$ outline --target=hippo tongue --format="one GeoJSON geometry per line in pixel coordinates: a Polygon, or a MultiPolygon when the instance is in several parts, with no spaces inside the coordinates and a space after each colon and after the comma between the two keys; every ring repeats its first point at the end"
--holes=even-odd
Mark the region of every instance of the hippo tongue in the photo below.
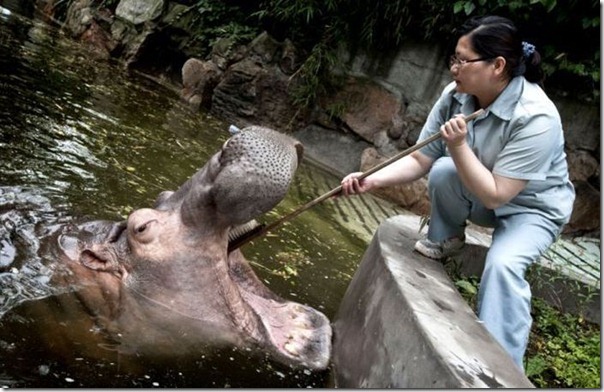
{"type": "Polygon", "coordinates": [[[259,316],[267,332],[268,338],[272,345],[272,351],[289,362],[296,363],[314,369],[325,369],[329,363],[331,348],[331,328],[328,320],[325,315],[308,306],[288,301],[265,298],[243,289],[239,289],[243,297],[259,316]]]}

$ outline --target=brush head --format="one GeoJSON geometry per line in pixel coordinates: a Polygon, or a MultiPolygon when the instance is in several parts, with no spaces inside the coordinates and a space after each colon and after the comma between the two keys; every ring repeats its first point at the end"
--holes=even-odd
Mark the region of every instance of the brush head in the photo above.
{"type": "Polygon", "coordinates": [[[258,223],[255,219],[248,222],[234,227],[229,231],[229,235],[228,252],[236,249],[256,236],[266,225],[258,223]]]}

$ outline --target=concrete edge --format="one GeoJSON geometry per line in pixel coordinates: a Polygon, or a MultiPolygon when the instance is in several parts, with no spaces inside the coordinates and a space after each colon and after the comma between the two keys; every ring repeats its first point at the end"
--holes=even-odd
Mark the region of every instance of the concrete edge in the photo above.
{"type": "Polygon", "coordinates": [[[422,257],[411,250],[419,235],[406,228],[402,219],[394,216],[381,224],[366,252],[348,288],[334,320],[334,339],[333,356],[335,386],[347,388],[367,387],[372,388],[420,388],[501,387],[528,388],[533,386],[504,350],[486,330],[452,284],[441,264],[422,257]]]}

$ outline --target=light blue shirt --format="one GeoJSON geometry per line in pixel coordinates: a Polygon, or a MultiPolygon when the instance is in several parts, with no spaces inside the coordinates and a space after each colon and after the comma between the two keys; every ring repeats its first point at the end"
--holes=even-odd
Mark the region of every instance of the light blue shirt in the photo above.
{"type": "MultiPolygon", "coordinates": [[[[537,84],[528,82],[522,75],[512,79],[508,85],[491,105],[485,109],[485,113],[467,125],[467,142],[483,165],[493,173],[508,178],[527,180],[527,186],[511,201],[495,210],[497,216],[526,212],[539,213],[560,224],[569,222],[575,196],[574,188],[569,179],[564,144],[564,136],[559,114],[554,104],[537,84]]],[[[431,111],[417,141],[423,140],[440,131],[440,126],[457,114],[469,115],[476,110],[474,96],[456,92],[454,82],[446,87],[431,111]]],[[[449,155],[445,142],[441,138],[419,150],[425,155],[435,160],[440,157],[449,155]]]]}

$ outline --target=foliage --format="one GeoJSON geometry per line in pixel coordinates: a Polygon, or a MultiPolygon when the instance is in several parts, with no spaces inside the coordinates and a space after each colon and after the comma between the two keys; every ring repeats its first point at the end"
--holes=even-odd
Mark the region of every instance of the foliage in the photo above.
{"type": "MultiPolygon", "coordinates": [[[[264,27],[277,36],[286,37],[310,50],[316,45],[321,46],[321,53],[330,48],[336,50],[336,45],[345,45],[352,52],[359,49],[378,52],[393,50],[408,40],[428,40],[441,43],[444,48],[450,50],[454,43],[450,42],[451,33],[470,16],[489,14],[498,14],[513,19],[527,40],[535,44],[542,55],[544,71],[549,80],[548,86],[564,91],[580,94],[587,99],[599,99],[600,63],[600,18],[599,5],[595,0],[559,2],[555,0],[458,0],[452,4],[447,0],[431,0],[418,2],[410,0],[380,1],[358,0],[264,0],[255,14],[264,23],[264,27]],[[565,34],[559,34],[562,26],[565,34]]],[[[323,69],[319,67],[318,77],[322,77],[323,69]]]]}
{"type": "Polygon", "coordinates": [[[292,84],[291,95],[293,100],[293,104],[303,107],[311,107],[314,102],[320,97],[340,85],[339,80],[336,75],[329,72],[340,63],[335,51],[330,46],[330,42],[325,41],[313,47],[311,52],[301,67],[296,73],[292,79],[296,82],[292,84]]]}
{"type": "MultiPolygon", "coordinates": [[[[601,344],[600,331],[597,325],[590,324],[582,317],[560,312],[541,299],[533,297],[532,302],[532,310],[533,322],[529,340],[529,344],[525,357],[525,371],[528,378],[535,386],[543,388],[600,388],[601,384],[600,373],[601,365],[600,348],[601,344]]],[[[456,260],[449,260],[445,267],[454,282],[460,293],[472,308],[476,308],[477,295],[479,286],[479,279],[475,276],[467,277],[460,274],[456,260]]]]}
{"type": "Polygon", "coordinates": [[[536,298],[533,302],[533,315],[534,321],[531,333],[530,344],[526,357],[526,373],[530,380],[538,387],[551,388],[601,388],[600,372],[601,366],[600,348],[601,344],[599,328],[589,324],[584,320],[568,314],[563,314],[536,298]]]}
{"type": "Polygon", "coordinates": [[[191,29],[195,41],[200,42],[200,47],[211,48],[216,41],[221,38],[226,38],[230,40],[233,46],[240,43],[245,44],[249,42],[258,35],[259,30],[254,21],[250,19],[245,6],[236,2],[215,0],[197,0],[193,5],[188,8],[187,13],[189,12],[191,29]]]}

